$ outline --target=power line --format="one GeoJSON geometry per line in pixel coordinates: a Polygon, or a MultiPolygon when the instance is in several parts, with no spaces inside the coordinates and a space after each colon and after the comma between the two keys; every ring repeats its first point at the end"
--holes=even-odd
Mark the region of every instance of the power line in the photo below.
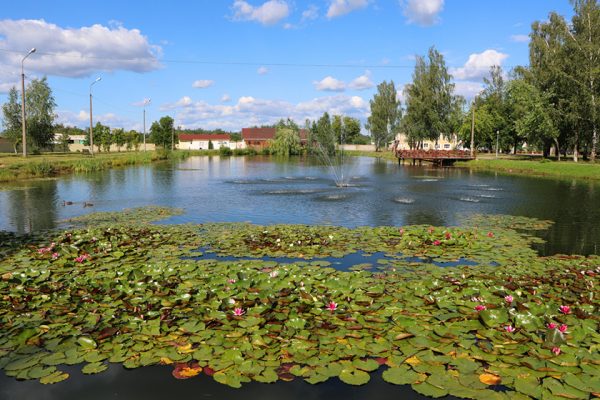
{"type": "MultiPolygon", "coordinates": [[[[385,64],[349,64],[327,63],[303,63],[281,62],[263,62],[241,61],[228,61],[180,59],[159,59],[154,57],[150,58],[139,57],[135,58],[120,58],[70,55],[61,53],[43,52],[37,51],[38,55],[44,55],[67,58],[74,58],[83,60],[90,59],[94,60],[113,61],[127,62],[147,60],[157,62],[175,64],[217,65],[244,66],[259,66],[282,67],[315,68],[358,68],[381,69],[412,69],[415,65],[385,64]]],[[[1,52],[18,54],[22,54],[22,51],[6,49],[0,49],[1,52]]],[[[488,70],[491,66],[469,66],[470,69],[483,69],[488,70]]],[[[458,66],[448,66],[448,68],[462,68],[464,65],[458,66]]],[[[503,67],[508,68],[513,68],[517,66],[508,65],[503,67]]]]}

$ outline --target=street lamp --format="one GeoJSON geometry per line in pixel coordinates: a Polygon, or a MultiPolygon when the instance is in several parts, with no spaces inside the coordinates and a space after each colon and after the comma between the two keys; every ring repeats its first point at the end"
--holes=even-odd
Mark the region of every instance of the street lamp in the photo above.
{"type": "Polygon", "coordinates": [[[93,124],[92,93],[92,86],[96,83],[98,82],[103,78],[99,77],[97,79],[90,84],[90,136],[90,152],[93,157],[94,152],[93,151],[93,124]]]}
{"type": "Polygon", "coordinates": [[[37,48],[32,48],[22,60],[21,65],[22,75],[21,73],[22,83],[22,141],[23,157],[27,157],[26,140],[26,132],[25,109],[25,87],[24,82],[25,78],[24,71],[24,63],[25,59],[35,52],[37,48]]]}
{"type": "Polygon", "coordinates": [[[146,151],[146,133],[145,116],[146,114],[145,109],[146,105],[150,104],[151,103],[151,99],[149,97],[148,99],[144,99],[143,106],[143,139],[144,151],[146,151]]]}

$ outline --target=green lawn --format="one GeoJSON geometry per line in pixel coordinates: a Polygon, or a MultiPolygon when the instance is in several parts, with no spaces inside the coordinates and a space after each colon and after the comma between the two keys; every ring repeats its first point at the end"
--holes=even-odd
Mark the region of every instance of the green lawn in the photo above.
{"type": "Polygon", "coordinates": [[[496,159],[477,159],[477,160],[465,162],[458,162],[454,164],[458,167],[466,167],[474,170],[495,171],[508,174],[523,175],[530,175],[563,178],[571,178],[595,180],[600,180],[600,164],[596,163],[582,162],[576,163],[569,161],[534,160],[496,159]]]}

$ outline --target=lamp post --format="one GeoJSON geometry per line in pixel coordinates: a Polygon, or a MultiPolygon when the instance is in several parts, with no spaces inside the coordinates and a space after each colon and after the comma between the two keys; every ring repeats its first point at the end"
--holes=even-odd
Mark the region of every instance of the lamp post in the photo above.
{"type": "Polygon", "coordinates": [[[35,52],[37,48],[32,48],[23,58],[21,63],[21,67],[22,73],[21,72],[22,84],[22,141],[23,157],[27,157],[26,139],[26,135],[25,104],[25,87],[24,82],[25,78],[24,69],[24,63],[25,59],[35,52]]]}
{"type": "Polygon", "coordinates": [[[496,147],[496,158],[495,156],[496,160],[498,158],[499,146],[499,130],[497,130],[496,147]]]}
{"type": "Polygon", "coordinates": [[[149,98],[147,99],[145,99],[143,103],[143,137],[144,153],[146,150],[146,133],[145,116],[146,114],[145,109],[146,105],[150,104],[151,103],[151,99],[149,98]]]}
{"type": "Polygon", "coordinates": [[[99,77],[97,79],[90,84],[90,152],[93,157],[94,152],[93,149],[93,118],[92,97],[92,86],[96,83],[98,82],[103,78],[99,77]]]}

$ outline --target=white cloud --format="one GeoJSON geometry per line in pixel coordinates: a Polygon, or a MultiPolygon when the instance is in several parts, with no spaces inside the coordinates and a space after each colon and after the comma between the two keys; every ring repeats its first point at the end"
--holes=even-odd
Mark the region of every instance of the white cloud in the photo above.
{"type": "Polygon", "coordinates": [[[137,107],[142,107],[148,104],[150,104],[151,100],[150,98],[145,98],[141,100],[133,103],[130,105],[137,107]]]}
{"type": "Polygon", "coordinates": [[[518,34],[516,35],[511,35],[510,39],[514,42],[523,43],[529,42],[530,39],[528,35],[522,34],[518,34]]]}
{"type": "Polygon", "coordinates": [[[508,58],[508,54],[502,53],[492,49],[488,49],[481,53],[475,53],[470,55],[468,60],[463,67],[453,69],[450,71],[455,78],[461,80],[474,80],[481,79],[489,74],[490,67],[495,66],[501,66],[503,61],[508,58]]]}
{"type": "Polygon", "coordinates": [[[178,123],[189,128],[219,128],[231,130],[237,130],[249,126],[275,123],[282,118],[289,117],[302,124],[306,118],[317,119],[326,111],[332,114],[348,115],[365,120],[369,109],[368,102],[359,96],[349,96],[341,94],[331,96],[320,97],[295,104],[286,101],[257,98],[253,96],[243,96],[238,99],[235,105],[211,104],[204,101],[198,101],[184,107],[173,104],[163,106],[163,110],[177,110],[176,117],[178,123]]]}
{"type": "Polygon", "coordinates": [[[229,94],[223,94],[223,96],[221,98],[221,102],[227,102],[231,101],[231,96],[230,98],[229,94]]]}
{"type": "MultiPolygon", "coordinates": [[[[93,120],[94,125],[99,122],[112,128],[123,128],[127,130],[134,129],[141,131],[143,124],[140,117],[140,121],[132,121],[131,119],[123,117],[114,113],[108,113],[100,114],[94,113],[93,117],[94,121],[93,120]]],[[[81,110],[78,112],[74,112],[66,110],[57,110],[57,122],[69,126],[76,126],[84,129],[89,128],[89,111],[81,110]]]]}
{"type": "Polygon", "coordinates": [[[429,26],[439,22],[439,13],[443,10],[444,0],[401,0],[400,3],[403,9],[404,15],[408,18],[408,22],[424,26],[429,26]]]}
{"type": "Polygon", "coordinates": [[[257,73],[260,75],[264,75],[268,73],[269,71],[268,67],[262,66],[257,69],[257,73]]]}
{"type": "Polygon", "coordinates": [[[147,72],[161,68],[158,58],[162,52],[162,48],[149,42],[147,38],[137,29],[127,29],[120,25],[106,27],[99,24],[77,28],[65,28],[40,20],[6,20],[0,20],[0,47],[6,49],[23,49],[23,52],[0,52],[0,85],[3,89],[6,84],[18,83],[18,74],[14,74],[20,67],[20,62],[27,49],[34,47],[38,50],[27,59],[26,68],[30,73],[70,77],[84,77],[100,71],[111,71],[124,70],[138,72],[147,72]]]}
{"type": "Polygon", "coordinates": [[[235,0],[232,7],[233,11],[233,19],[237,21],[255,21],[265,25],[274,25],[288,16],[290,11],[289,5],[284,0],[270,0],[257,7],[253,6],[246,1],[242,0],[235,0]]]}
{"type": "Polygon", "coordinates": [[[455,94],[463,96],[467,99],[471,99],[478,94],[483,90],[483,84],[479,82],[461,81],[455,81],[455,94]]]}
{"type": "Polygon", "coordinates": [[[193,82],[192,87],[194,88],[198,88],[202,89],[203,88],[207,88],[213,85],[215,81],[211,80],[197,80],[193,82]]]}
{"type": "Polygon", "coordinates": [[[366,70],[364,74],[354,79],[348,86],[349,88],[359,90],[363,90],[371,88],[375,86],[370,77],[371,75],[370,71],[366,70]]]}
{"type": "Polygon", "coordinates": [[[346,83],[330,76],[328,76],[319,81],[314,81],[313,84],[316,90],[325,91],[344,91],[346,87],[346,83]]]}
{"type": "Polygon", "coordinates": [[[317,19],[319,15],[319,9],[316,5],[312,4],[310,5],[309,5],[307,9],[302,12],[302,16],[301,21],[303,22],[317,19]]]}
{"type": "Polygon", "coordinates": [[[326,16],[330,19],[344,15],[358,9],[367,7],[369,3],[369,0],[331,0],[326,16]]]}

